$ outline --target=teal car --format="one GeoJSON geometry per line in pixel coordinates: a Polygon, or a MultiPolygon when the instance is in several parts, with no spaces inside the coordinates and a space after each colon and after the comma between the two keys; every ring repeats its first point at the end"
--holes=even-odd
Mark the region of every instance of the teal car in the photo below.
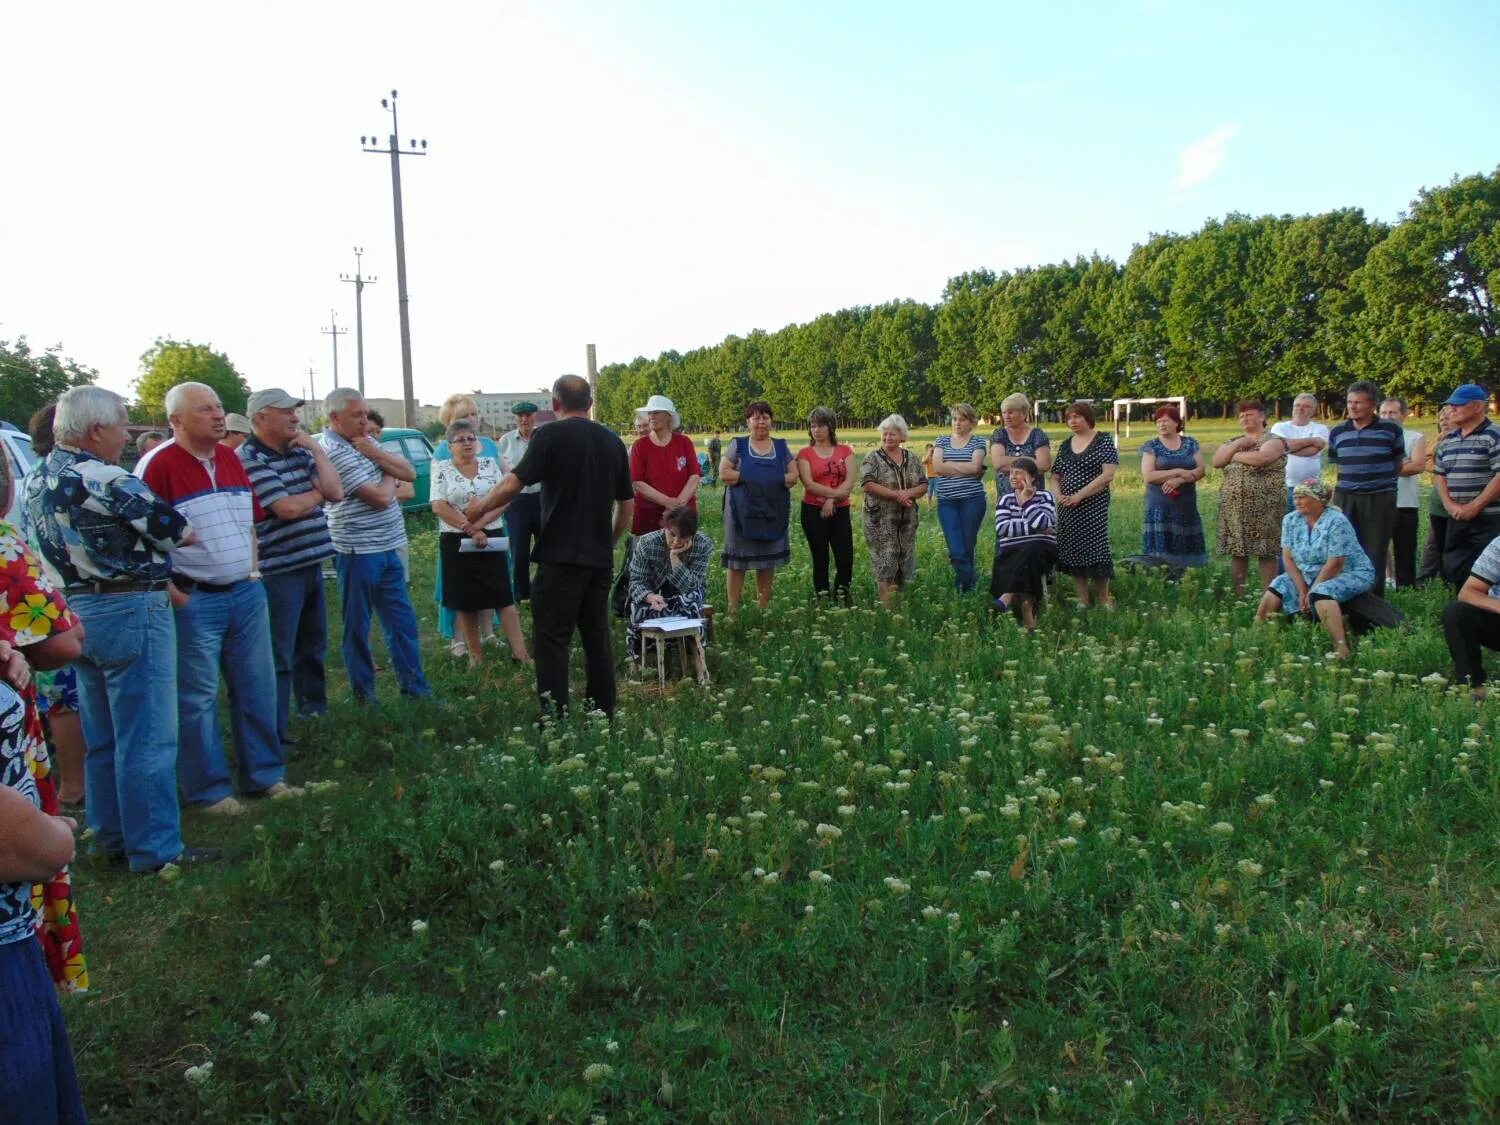
{"type": "Polygon", "coordinates": [[[433,456],[433,447],[427,436],[420,430],[387,426],[381,432],[380,443],[383,448],[404,458],[411,463],[417,473],[414,485],[415,495],[402,504],[403,511],[426,511],[429,507],[430,498],[431,464],[433,456]]]}

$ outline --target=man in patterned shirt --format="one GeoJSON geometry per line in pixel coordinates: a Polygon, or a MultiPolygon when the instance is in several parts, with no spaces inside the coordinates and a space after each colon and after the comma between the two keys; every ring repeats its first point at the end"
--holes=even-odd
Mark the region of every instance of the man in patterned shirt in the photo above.
{"type": "Polygon", "coordinates": [[[82,655],[76,665],[86,745],[87,821],[106,859],[124,860],[137,872],[155,872],[169,863],[189,864],[222,858],[218,850],[185,847],[181,838],[176,776],[178,732],[175,636],[166,552],[196,541],[188,521],[117,464],[128,439],[126,406],[122,397],[102,388],[87,386],[66,391],[58,401],[54,423],[57,445],[26,480],[24,513],[28,534],[39,547],[48,578],[61,589],[87,630],[82,655]]]}

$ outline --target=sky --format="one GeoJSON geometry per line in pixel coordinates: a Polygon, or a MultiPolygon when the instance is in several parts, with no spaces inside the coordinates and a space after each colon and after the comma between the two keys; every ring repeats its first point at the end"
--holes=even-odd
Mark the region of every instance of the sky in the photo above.
{"type": "Polygon", "coordinates": [[[0,179],[0,338],[51,346],[100,371],[100,383],[128,394],[142,355],[158,336],[207,343],[226,353],[252,386],[324,393],[334,385],[330,316],[339,324],[339,384],[355,383],[353,247],[364,247],[366,393],[399,398],[402,382],[389,158],[361,152],[360,137],[391,132],[381,99],[397,89],[402,141],[427,140],[427,155],[401,163],[416,397],[433,403],[456,391],[532,391],[584,366],[589,342],[603,365],[800,322],[840,308],[905,298],[936,302],[948,278],[983,266],[997,271],[1096,253],[1122,260],[1154,231],[1186,232],[1228,212],[1304,214],[1351,206],[1393,222],[1421,189],[1500,164],[1500,4],[1259,2],[955,3],[583,0],[397,3],[78,3],[6,5],[0,16],[7,161],[0,179]]]}

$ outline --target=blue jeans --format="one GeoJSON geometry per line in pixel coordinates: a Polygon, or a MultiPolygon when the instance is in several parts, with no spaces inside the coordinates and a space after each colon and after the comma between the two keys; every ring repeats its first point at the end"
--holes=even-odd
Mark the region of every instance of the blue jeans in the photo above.
{"type": "Polygon", "coordinates": [[[259,792],[282,780],[286,769],[276,728],[276,684],[265,590],[259,581],[245,579],[223,592],[193,591],[186,605],[176,609],[179,743],[178,778],[187,802],[208,805],[230,795],[232,790],[218,719],[220,673],[228,687],[231,729],[236,753],[236,771],[241,792],[259,792]]]}
{"type": "Polygon", "coordinates": [[[938,519],[944,535],[957,589],[964,593],[972,591],[977,583],[974,559],[978,531],[988,509],[987,499],[983,494],[956,499],[939,498],[937,508],[938,519]]]}
{"type": "Polygon", "coordinates": [[[277,733],[284,742],[288,736],[291,699],[295,697],[298,713],[304,716],[322,715],[327,709],[325,662],[327,643],[326,601],[321,563],[313,563],[302,567],[266,574],[263,579],[270,618],[277,698],[277,733]]]}
{"type": "Polygon", "coordinates": [[[124,854],[132,870],[151,870],[175,859],[183,851],[175,771],[178,749],[177,660],[173,614],[166,592],[71,595],[68,603],[86,626],[83,654],[76,664],[86,753],[87,822],[105,854],[124,854]]]}
{"type": "Polygon", "coordinates": [[[402,694],[424,697],[433,693],[422,669],[418,644],[418,625],[408,596],[405,570],[395,550],[367,554],[339,553],[334,557],[340,584],[344,635],[342,649],[353,693],[358,704],[373,702],[375,694],[375,674],[369,639],[372,612],[379,614],[388,650],[402,694]]]}

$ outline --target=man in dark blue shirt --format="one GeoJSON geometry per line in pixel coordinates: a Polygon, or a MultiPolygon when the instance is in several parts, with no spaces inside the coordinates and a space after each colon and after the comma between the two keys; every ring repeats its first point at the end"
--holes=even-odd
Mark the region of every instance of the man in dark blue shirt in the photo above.
{"type": "Polygon", "coordinates": [[[1329,436],[1329,461],[1337,466],[1338,482],[1333,501],[1353,525],[1361,545],[1377,571],[1374,593],[1383,595],[1388,552],[1397,517],[1396,483],[1406,458],[1404,432],[1398,424],[1376,417],[1381,397],[1380,389],[1370,381],[1359,381],[1350,385],[1346,393],[1347,420],[1334,427],[1329,436]]]}

